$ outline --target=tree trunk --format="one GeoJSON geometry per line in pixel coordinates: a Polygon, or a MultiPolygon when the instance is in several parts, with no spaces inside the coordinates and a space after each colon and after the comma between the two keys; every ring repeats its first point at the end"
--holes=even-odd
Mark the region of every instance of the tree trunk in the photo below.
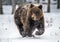
{"type": "Polygon", "coordinates": [[[23,6],[24,5],[26,4],[26,0],[24,0],[23,6]]]}
{"type": "Polygon", "coordinates": [[[37,3],[40,3],[40,0],[37,0],[37,3]]]}
{"type": "Polygon", "coordinates": [[[2,5],[2,0],[0,0],[0,14],[3,14],[2,5]]]}
{"type": "Polygon", "coordinates": [[[59,10],[60,6],[60,0],[57,0],[57,7],[59,10]]]}
{"type": "Polygon", "coordinates": [[[21,6],[24,4],[24,0],[19,0],[19,1],[18,5],[21,6]]]}
{"type": "Polygon", "coordinates": [[[50,12],[50,0],[48,0],[47,8],[47,12],[50,12]]]}
{"type": "Polygon", "coordinates": [[[26,3],[26,0],[23,1],[26,3]]]}
{"type": "Polygon", "coordinates": [[[16,5],[15,0],[12,0],[12,14],[15,13],[16,5]]]}

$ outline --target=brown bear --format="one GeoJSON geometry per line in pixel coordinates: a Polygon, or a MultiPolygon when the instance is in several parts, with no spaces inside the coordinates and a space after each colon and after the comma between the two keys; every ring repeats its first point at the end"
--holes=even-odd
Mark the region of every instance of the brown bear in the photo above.
{"type": "Polygon", "coordinates": [[[24,5],[27,7],[21,6],[16,10],[14,17],[15,21],[15,22],[19,30],[20,34],[24,37],[29,36],[27,37],[32,37],[33,35],[32,34],[37,27],[38,31],[37,30],[35,34],[38,35],[42,35],[43,34],[45,29],[44,28],[44,17],[42,7],[42,5],[37,6],[32,4],[28,6],[24,5]]]}

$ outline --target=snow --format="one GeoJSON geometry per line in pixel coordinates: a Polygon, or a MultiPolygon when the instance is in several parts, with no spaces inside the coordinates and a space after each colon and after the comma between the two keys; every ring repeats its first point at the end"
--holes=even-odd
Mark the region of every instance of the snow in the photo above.
{"type": "MultiPolygon", "coordinates": [[[[39,36],[34,35],[37,36],[33,38],[32,36],[31,38],[29,37],[22,38],[22,36],[20,35],[16,25],[14,21],[14,15],[11,14],[12,10],[11,12],[12,8],[12,6],[7,7],[9,6],[3,6],[3,9],[4,15],[0,15],[0,42],[59,42],[60,40],[60,9],[55,9],[57,8],[56,5],[52,5],[54,6],[53,8],[51,4],[52,9],[51,7],[51,12],[49,13],[45,13],[46,9],[46,6],[44,4],[43,8],[44,12],[43,10],[44,14],[45,22],[45,33],[43,35],[39,36]],[[44,9],[44,7],[45,7],[45,8],[44,9]]],[[[36,31],[36,30],[35,29],[35,31],[36,31]]]]}
{"type": "Polygon", "coordinates": [[[13,36],[12,37],[16,37],[17,34],[18,36],[18,31],[14,23],[14,20],[13,15],[0,15],[0,37],[2,38],[7,37],[5,38],[9,37],[13,36]],[[14,30],[13,31],[13,29],[14,29],[14,30]],[[15,33],[15,31],[16,31],[16,32],[15,33]],[[14,35],[15,35],[16,36],[14,36],[14,35]]]}
{"type": "Polygon", "coordinates": [[[13,13],[12,12],[12,6],[8,5],[3,5],[3,13],[8,15],[9,14],[13,13]]]}
{"type": "MultiPolygon", "coordinates": [[[[44,41],[48,42],[49,40],[55,41],[56,42],[57,40],[60,40],[60,25],[59,24],[60,24],[60,14],[57,15],[57,14],[54,13],[44,13],[44,17],[45,17],[45,33],[43,35],[40,36],[37,36],[35,35],[36,36],[35,38],[31,37],[30,39],[29,37],[26,38],[27,37],[23,38],[21,36],[19,33],[18,29],[17,28],[14,22],[14,15],[0,15],[0,39],[3,39],[4,40],[7,41],[7,40],[5,40],[5,39],[7,39],[7,38],[13,42],[17,42],[18,41],[19,42],[19,41],[22,41],[22,40],[25,41],[28,40],[30,42],[29,40],[35,41],[36,42],[36,41],[41,41],[41,42],[44,42],[44,41]],[[52,23],[49,23],[49,21],[51,21],[52,20],[52,23]],[[52,24],[52,26],[50,26],[50,24],[52,24]],[[46,21],[48,21],[47,23],[46,21]],[[49,24],[49,27],[48,24],[49,24]],[[36,40],[33,40],[36,39],[36,40]],[[4,39],[4,38],[6,38],[4,39]],[[52,18],[52,19],[51,19],[52,18]],[[43,41],[44,40],[44,41],[43,41]],[[48,40],[48,41],[47,41],[48,40]]],[[[51,42],[51,41],[50,42],[51,42]]]]}
{"type": "MultiPolygon", "coordinates": [[[[52,5],[54,4],[50,5],[50,12],[53,13],[59,13],[60,11],[60,9],[57,9],[57,5],[52,5]]],[[[43,6],[43,11],[46,12],[47,12],[47,4],[42,4],[43,6]]]]}

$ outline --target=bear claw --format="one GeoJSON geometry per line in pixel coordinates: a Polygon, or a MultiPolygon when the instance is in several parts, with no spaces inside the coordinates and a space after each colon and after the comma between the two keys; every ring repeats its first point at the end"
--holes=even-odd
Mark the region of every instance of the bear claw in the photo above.
{"type": "Polygon", "coordinates": [[[44,33],[42,32],[36,31],[36,33],[34,34],[38,35],[42,35],[44,33]]]}

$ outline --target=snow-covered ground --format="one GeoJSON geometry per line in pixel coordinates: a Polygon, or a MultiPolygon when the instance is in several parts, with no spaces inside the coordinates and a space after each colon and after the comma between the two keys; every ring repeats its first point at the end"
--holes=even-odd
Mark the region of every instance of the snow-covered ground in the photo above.
{"type": "Polygon", "coordinates": [[[58,16],[56,13],[44,13],[45,21],[45,33],[43,35],[39,36],[34,35],[37,37],[33,38],[22,38],[18,31],[18,30],[14,22],[14,15],[0,15],[0,40],[1,38],[4,42],[4,40],[6,41],[6,39],[8,40],[13,42],[17,42],[18,40],[18,42],[24,40],[26,41],[27,40],[30,42],[29,40],[31,40],[35,42],[37,41],[35,40],[36,38],[38,42],[39,41],[44,42],[45,41],[48,42],[45,40],[51,40],[53,41],[51,42],[60,40],[60,14],[58,12],[58,16]],[[5,38],[6,38],[5,40],[4,38],[5,38]],[[43,40],[44,40],[44,41],[43,41],[43,40]]]}
{"type": "MultiPolygon", "coordinates": [[[[59,8],[58,10],[56,5],[51,5],[51,12],[49,13],[44,13],[45,21],[45,33],[43,35],[39,36],[34,35],[37,37],[33,38],[34,37],[28,38],[30,37],[26,38],[27,37],[23,38],[22,38],[20,34],[19,33],[19,32],[14,22],[14,15],[11,15],[12,10],[12,6],[3,6],[3,11],[5,15],[0,15],[0,42],[59,42],[60,40],[60,10],[59,8]]],[[[45,5],[43,5],[43,11],[46,12],[46,10],[47,6],[45,5]]]]}

